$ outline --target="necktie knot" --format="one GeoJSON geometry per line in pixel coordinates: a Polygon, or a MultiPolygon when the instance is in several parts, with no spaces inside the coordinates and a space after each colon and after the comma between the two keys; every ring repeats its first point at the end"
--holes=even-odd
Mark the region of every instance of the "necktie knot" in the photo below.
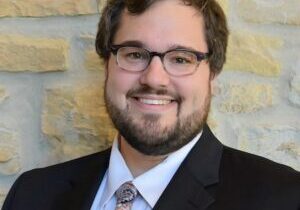
{"type": "Polygon", "coordinates": [[[130,209],[131,206],[133,201],[137,195],[138,193],[138,192],[135,186],[130,182],[127,182],[120,186],[120,188],[116,191],[117,203],[117,208],[115,209],[130,209]]]}

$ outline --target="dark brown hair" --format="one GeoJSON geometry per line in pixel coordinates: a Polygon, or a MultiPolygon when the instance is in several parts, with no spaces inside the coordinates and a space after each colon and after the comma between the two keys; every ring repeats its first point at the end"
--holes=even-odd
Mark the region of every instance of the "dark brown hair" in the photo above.
{"type": "MultiPolygon", "coordinates": [[[[204,18],[206,39],[209,50],[211,54],[209,60],[210,69],[214,74],[218,74],[221,71],[226,59],[226,51],[228,40],[228,34],[229,34],[225,15],[219,4],[214,0],[181,0],[185,5],[195,7],[204,18]]],[[[96,38],[96,50],[100,57],[108,61],[110,54],[110,45],[119,26],[122,11],[126,8],[131,14],[136,15],[143,13],[146,10],[154,3],[163,0],[108,0],[106,7],[103,9],[101,18],[98,26],[98,30],[96,38]]]]}

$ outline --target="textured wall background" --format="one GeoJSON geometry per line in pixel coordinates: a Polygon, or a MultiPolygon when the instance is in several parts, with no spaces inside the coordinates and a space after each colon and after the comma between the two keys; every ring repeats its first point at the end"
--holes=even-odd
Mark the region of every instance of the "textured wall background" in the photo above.
{"type": "MultiPolygon", "coordinates": [[[[106,148],[110,143],[115,133],[106,115],[102,97],[103,79],[103,66],[94,51],[93,45],[102,2],[94,0],[0,0],[0,197],[1,203],[11,185],[20,173],[33,168],[40,167],[74,158],[106,148]]],[[[221,141],[230,146],[264,156],[291,166],[300,171],[300,0],[271,0],[267,1],[257,0],[219,0],[228,16],[231,33],[227,64],[218,81],[209,122],[214,131],[221,141]]]]}

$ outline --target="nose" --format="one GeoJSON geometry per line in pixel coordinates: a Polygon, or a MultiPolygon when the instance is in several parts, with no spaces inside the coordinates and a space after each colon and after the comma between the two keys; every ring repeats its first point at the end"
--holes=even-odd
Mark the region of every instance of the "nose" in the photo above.
{"type": "Polygon", "coordinates": [[[169,85],[170,79],[168,74],[165,70],[162,61],[159,56],[154,56],[150,62],[149,66],[145,70],[141,76],[140,78],[140,82],[142,85],[146,85],[155,89],[166,87],[169,85]]]}

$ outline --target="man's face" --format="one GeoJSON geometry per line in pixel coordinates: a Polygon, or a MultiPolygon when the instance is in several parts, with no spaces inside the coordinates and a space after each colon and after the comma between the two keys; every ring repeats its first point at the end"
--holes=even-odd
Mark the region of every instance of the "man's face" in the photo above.
{"type": "MultiPolygon", "coordinates": [[[[111,54],[107,64],[105,90],[105,98],[108,111],[116,127],[119,131],[121,135],[132,147],[145,154],[150,155],[162,155],[167,154],[178,149],[190,141],[201,129],[206,120],[211,97],[211,78],[209,65],[206,61],[202,61],[194,74],[180,77],[171,76],[165,71],[163,66],[159,57],[155,56],[146,70],[132,73],[120,68],[116,61],[116,57],[111,54]]],[[[119,28],[116,33],[112,44],[117,45],[132,42],[137,43],[150,51],[163,52],[173,49],[179,46],[190,49],[202,52],[209,52],[205,39],[204,24],[202,16],[192,7],[183,5],[182,1],[166,0],[153,4],[150,8],[140,15],[131,15],[125,10],[122,15],[119,28]]]]}

